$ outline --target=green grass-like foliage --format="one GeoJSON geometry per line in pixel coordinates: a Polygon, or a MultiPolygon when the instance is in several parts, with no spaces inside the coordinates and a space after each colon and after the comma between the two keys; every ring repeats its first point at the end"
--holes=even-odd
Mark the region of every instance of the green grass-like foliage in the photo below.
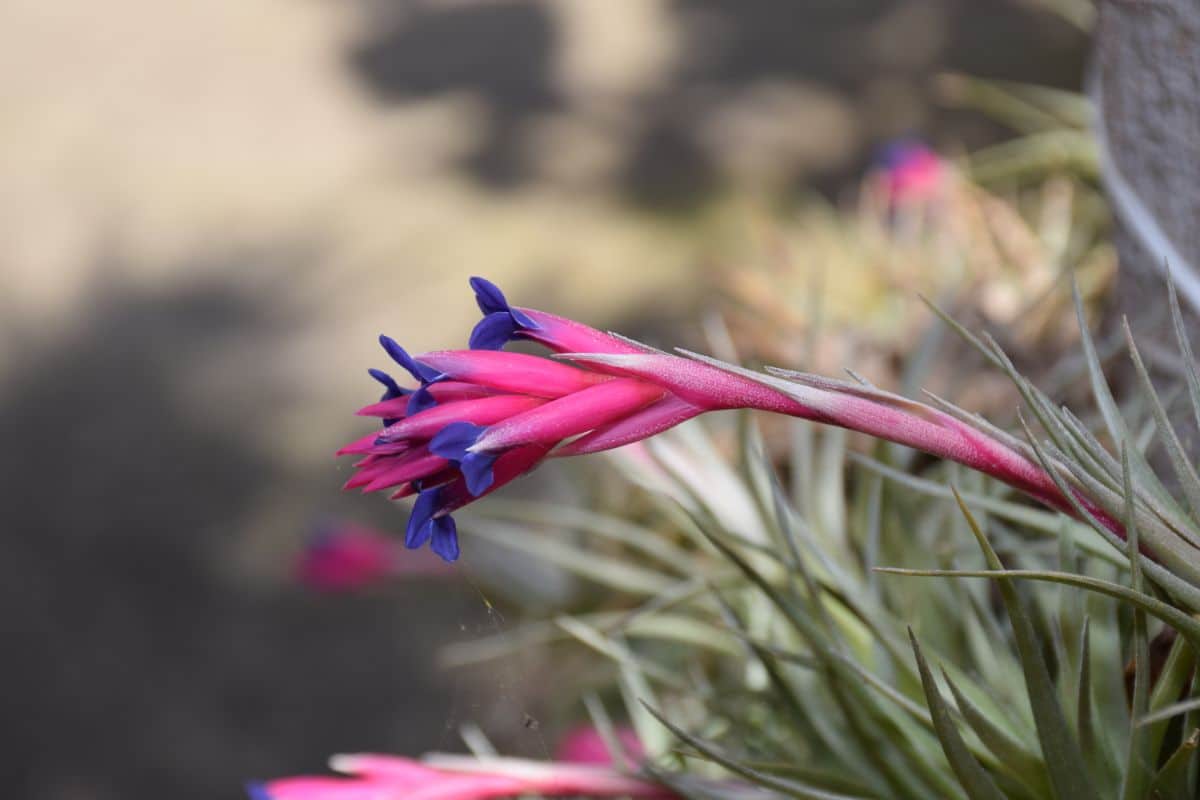
{"type": "MultiPolygon", "coordinates": [[[[1102,429],[1096,432],[1037,390],[991,341],[968,336],[1016,384],[1043,437],[1025,427],[1027,445],[1060,482],[1081,489],[1128,528],[1125,542],[1098,526],[1035,507],[996,482],[943,463],[925,465],[906,449],[880,444],[870,456],[850,451],[847,433],[794,421],[772,460],[750,415],[721,432],[694,424],[650,442],[620,470],[654,501],[635,518],[497,501],[464,528],[551,561],[621,598],[603,610],[535,623],[448,651],[450,662],[481,661],[533,643],[570,639],[611,660],[611,681],[653,757],[646,769],[685,796],[715,798],[1003,798],[1075,800],[1196,797],[1200,699],[1193,678],[1200,632],[1195,574],[1200,567],[1200,480],[1131,337],[1126,344],[1141,382],[1130,406],[1148,411],[1140,424],[1113,400],[1093,342],[1084,331],[1082,347],[1102,429]],[[1174,474],[1169,482],[1158,478],[1146,451],[1161,444],[1174,474]]],[[[1173,290],[1170,302],[1185,370],[1181,397],[1200,418],[1200,385],[1173,290]]],[[[586,706],[602,733],[612,733],[603,702],[589,695],[586,706]]]]}

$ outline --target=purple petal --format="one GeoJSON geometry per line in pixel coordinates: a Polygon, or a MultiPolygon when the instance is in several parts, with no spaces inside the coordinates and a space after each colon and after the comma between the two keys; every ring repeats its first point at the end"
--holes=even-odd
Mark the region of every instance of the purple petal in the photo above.
{"type": "Polygon", "coordinates": [[[499,454],[488,452],[478,452],[474,453],[467,453],[458,466],[465,480],[468,491],[475,497],[482,496],[494,483],[495,478],[493,466],[499,454]]]}
{"type": "Polygon", "coordinates": [[[439,377],[439,373],[434,369],[413,359],[396,341],[385,335],[381,334],[379,338],[380,343],[391,358],[423,384],[434,381],[439,377]]]}
{"type": "Polygon", "coordinates": [[[485,316],[473,329],[469,342],[470,349],[491,350],[499,350],[508,342],[528,331],[536,331],[540,326],[535,320],[521,310],[511,306],[499,288],[490,282],[480,277],[474,277],[469,280],[475,293],[478,305],[485,316]]]}
{"type": "Polygon", "coordinates": [[[519,307],[513,306],[509,308],[509,312],[514,322],[524,331],[537,331],[540,327],[539,323],[519,307]]]}
{"type": "Polygon", "coordinates": [[[481,277],[476,276],[469,279],[469,283],[475,293],[477,302],[481,311],[486,314],[491,314],[497,312],[507,312],[510,307],[502,291],[493,283],[481,277]]]}
{"type": "Polygon", "coordinates": [[[437,406],[437,400],[427,386],[422,386],[410,395],[406,408],[406,416],[410,417],[437,406]]]}
{"type": "Polygon", "coordinates": [[[482,452],[478,453],[470,452],[471,448],[488,428],[467,422],[455,422],[442,429],[430,442],[430,450],[441,457],[458,463],[468,491],[472,496],[477,497],[485,493],[494,483],[493,465],[498,454],[482,452]]]}
{"type": "Polygon", "coordinates": [[[455,461],[461,461],[466,455],[468,450],[488,428],[465,421],[451,423],[447,425],[433,437],[429,445],[430,451],[443,458],[455,461]]]}
{"type": "Polygon", "coordinates": [[[411,390],[400,387],[390,375],[384,371],[372,368],[368,370],[369,375],[384,386],[387,392],[380,400],[388,400],[408,394],[411,390]]]}
{"type": "Polygon", "coordinates": [[[437,509],[440,493],[438,488],[420,492],[407,525],[405,544],[408,549],[416,549],[423,545],[430,537],[432,533],[432,518],[437,509]]]}
{"type": "Polygon", "coordinates": [[[626,341],[576,321],[538,310],[513,307],[511,311],[514,317],[523,327],[522,336],[540,343],[557,352],[640,353],[645,351],[626,341]]]}
{"type": "MultiPolygon", "coordinates": [[[[407,395],[410,391],[399,386],[389,374],[380,370],[374,369],[367,370],[371,376],[385,386],[385,391],[381,398],[381,402],[390,400],[407,395]]],[[[385,418],[384,425],[391,424],[397,420],[397,418],[385,418]]]]}
{"type": "Polygon", "coordinates": [[[458,559],[460,553],[456,525],[451,515],[447,514],[432,520],[431,526],[432,530],[430,546],[432,550],[446,562],[452,562],[458,559]]]}
{"type": "Polygon", "coordinates": [[[265,784],[260,782],[254,782],[246,784],[245,788],[250,800],[272,800],[271,794],[269,793],[265,784]]]}
{"type": "Polygon", "coordinates": [[[476,325],[472,331],[469,340],[469,348],[473,350],[499,350],[514,337],[518,330],[512,314],[505,312],[492,312],[483,317],[476,325]]]}

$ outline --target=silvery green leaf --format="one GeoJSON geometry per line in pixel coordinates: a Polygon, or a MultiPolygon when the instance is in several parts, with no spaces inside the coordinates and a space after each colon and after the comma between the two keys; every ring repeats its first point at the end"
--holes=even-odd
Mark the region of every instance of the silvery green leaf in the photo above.
{"type": "Polygon", "coordinates": [[[909,634],[935,731],[946,757],[960,784],[970,800],[1005,800],[1000,790],[987,772],[972,755],[958,730],[954,720],[936,685],[934,678],[920,650],[917,640],[910,629],[909,634]]]}

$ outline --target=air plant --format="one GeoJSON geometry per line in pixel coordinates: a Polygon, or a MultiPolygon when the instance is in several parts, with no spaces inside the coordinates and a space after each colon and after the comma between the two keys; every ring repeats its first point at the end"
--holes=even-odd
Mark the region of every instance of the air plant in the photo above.
{"type": "MultiPolygon", "coordinates": [[[[610,553],[617,518],[562,522],[588,535],[575,557],[552,556],[555,562],[630,596],[629,608],[560,618],[452,648],[446,660],[458,664],[498,657],[511,648],[568,638],[605,655],[652,758],[645,767],[669,785],[681,776],[733,774],[777,797],[1182,798],[1195,796],[1200,742],[1194,579],[1184,575],[1196,566],[1197,509],[1189,501],[1200,487],[1131,339],[1128,343],[1150,418],[1134,427],[1113,400],[1085,329],[1084,358],[1113,454],[1068,411],[1055,407],[1014,370],[995,345],[970,337],[1011,376],[1049,440],[1028,434],[1025,444],[1062,490],[1086,493],[1107,509],[1108,520],[1076,506],[1074,518],[1032,508],[991,477],[941,461],[916,476],[910,456],[881,445],[872,458],[850,453],[843,434],[800,421],[791,440],[791,492],[783,487],[752,424],[738,424],[738,454],[732,469],[696,423],[616,453],[622,473],[660,497],[660,515],[639,528],[662,549],[637,541],[637,556],[623,560],[610,553]],[[1166,528],[1181,550],[1175,566],[1147,557],[1145,533],[1166,528]],[[1163,443],[1176,472],[1174,493],[1156,475],[1144,453],[1155,440],[1163,443]],[[619,571],[594,568],[598,558],[639,568],[640,592],[619,571]]],[[[497,541],[507,534],[527,553],[551,536],[475,518],[470,529],[497,541]]],[[[1188,366],[1189,399],[1200,418],[1200,381],[1188,366]]],[[[1192,362],[1173,292],[1171,304],[1185,360],[1192,362]]],[[[528,521],[530,509],[503,507],[495,516],[528,521]]]]}
{"type": "MultiPolygon", "coordinates": [[[[369,486],[422,448],[443,461],[406,489],[435,498],[413,512],[409,545],[437,536],[433,523],[549,458],[610,450],[624,475],[660,499],[645,518],[492,502],[463,518],[465,529],[553,562],[619,593],[624,607],[560,617],[457,646],[446,653],[447,664],[481,661],[536,643],[568,638],[604,656],[646,753],[637,777],[684,797],[915,798],[1182,798],[1195,796],[1200,738],[1200,695],[1194,681],[1200,622],[1200,480],[1132,339],[1126,341],[1150,416],[1136,425],[1114,400],[1085,327],[1080,339],[1103,430],[1095,432],[1028,382],[994,342],[955,328],[1012,380],[1041,434],[1022,419],[1023,439],[937,398],[921,403],[882,391],[862,380],[838,381],[782,370],[755,372],[692,353],[667,354],[553,315],[511,306],[493,286],[473,283],[486,316],[471,338],[477,347],[497,347],[514,337],[533,339],[557,352],[555,360],[480,349],[401,358],[421,385],[406,391],[386,377],[382,429],[350,447],[368,456],[353,484],[369,486]],[[787,476],[779,475],[753,422],[743,415],[736,429],[737,457],[731,466],[694,416],[717,409],[762,409],[795,417],[787,476]],[[852,454],[840,427],[938,456],[922,469],[910,450],[880,444],[872,457],[852,454]],[[469,415],[481,398],[525,399],[529,406],[494,420],[469,415]],[[1175,476],[1160,480],[1146,448],[1161,442],[1175,476]],[[507,454],[533,446],[538,452],[518,469],[503,466],[507,454]],[[544,534],[530,519],[554,521],[544,534]],[[394,436],[403,424],[420,435],[394,436]]],[[[1200,385],[1173,290],[1170,305],[1183,357],[1188,399],[1200,423],[1200,385]]],[[[598,697],[585,702],[594,724],[616,754],[618,735],[598,697]]]]}

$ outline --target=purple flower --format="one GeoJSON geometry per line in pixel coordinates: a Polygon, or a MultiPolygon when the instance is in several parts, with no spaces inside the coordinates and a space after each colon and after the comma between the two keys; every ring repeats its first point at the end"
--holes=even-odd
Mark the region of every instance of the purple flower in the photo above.
{"type": "MultiPolygon", "coordinates": [[[[441,558],[452,562],[460,554],[452,512],[531,471],[548,458],[593,453],[643,440],[709,410],[748,408],[774,412],[847,428],[925,451],[999,478],[1051,507],[1071,513],[1072,506],[1046,474],[1011,437],[984,431],[934,407],[861,385],[779,370],[759,374],[692,353],[668,354],[545,312],[511,306],[497,287],[478,277],[470,281],[484,316],[471,336],[472,343],[488,349],[438,351],[412,357],[388,337],[380,337],[386,351],[421,385],[413,391],[397,386],[386,373],[371,372],[388,389],[383,399],[358,413],[382,418],[383,428],[340,449],[339,454],[363,455],[345,488],[362,487],[365,492],[393,489],[392,498],[418,494],[406,531],[406,545],[414,549],[427,543],[441,558]],[[553,358],[494,350],[515,338],[536,341],[558,354],[553,358]]],[[[1120,535],[1121,526],[1081,495],[1075,497],[1120,535]]]]}

